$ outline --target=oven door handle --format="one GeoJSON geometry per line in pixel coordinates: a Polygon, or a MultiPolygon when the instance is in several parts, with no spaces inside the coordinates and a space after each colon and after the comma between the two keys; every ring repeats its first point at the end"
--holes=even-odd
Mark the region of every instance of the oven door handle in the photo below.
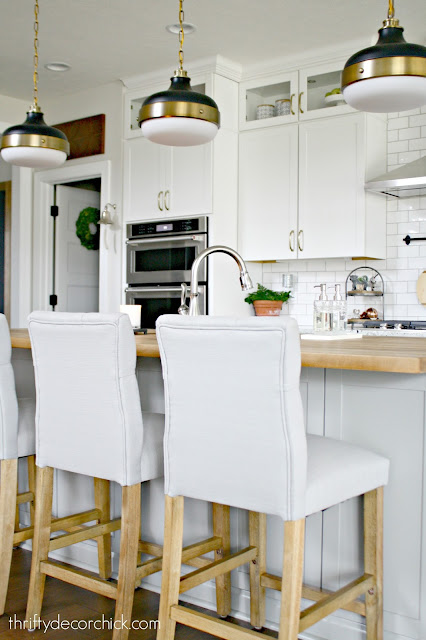
{"type": "Polygon", "coordinates": [[[129,287],[125,289],[125,293],[130,293],[134,292],[137,293],[144,292],[149,293],[162,291],[165,292],[177,292],[181,293],[181,287],[167,287],[161,286],[159,287],[129,287]]]}
{"type": "Polygon", "coordinates": [[[138,245],[148,243],[153,243],[173,241],[185,241],[192,240],[197,242],[201,242],[205,241],[206,237],[205,235],[201,236],[202,235],[194,235],[190,236],[173,236],[157,238],[149,238],[137,240],[126,240],[126,245],[138,245]]]}

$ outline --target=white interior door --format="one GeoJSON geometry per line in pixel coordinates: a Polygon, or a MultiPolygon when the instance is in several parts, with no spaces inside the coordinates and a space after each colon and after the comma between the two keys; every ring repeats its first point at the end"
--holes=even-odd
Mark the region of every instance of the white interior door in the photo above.
{"type": "Polygon", "coordinates": [[[93,191],[73,187],[57,185],[56,190],[56,202],[59,208],[59,212],[56,222],[56,249],[55,272],[56,276],[55,291],[58,297],[56,311],[82,312],[94,312],[99,310],[99,250],[89,250],[82,245],[76,234],[76,221],[81,211],[87,207],[100,208],[100,193],[93,191]]]}

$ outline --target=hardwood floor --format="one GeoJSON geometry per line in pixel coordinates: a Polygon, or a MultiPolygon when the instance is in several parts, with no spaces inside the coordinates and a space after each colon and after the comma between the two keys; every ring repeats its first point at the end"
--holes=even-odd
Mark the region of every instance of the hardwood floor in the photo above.
{"type": "MultiPolygon", "coordinates": [[[[43,638],[47,640],[67,640],[93,638],[97,640],[111,640],[112,633],[105,624],[104,631],[93,628],[94,620],[99,628],[102,618],[113,621],[115,601],[54,579],[47,577],[42,614],[42,621],[57,624],[58,618],[62,621],[82,621],[81,625],[87,628],[79,630],[50,628],[37,630],[29,636],[27,631],[19,628],[25,615],[31,558],[31,552],[19,548],[14,550],[5,614],[0,619],[0,640],[35,640],[43,638]],[[88,628],[89,621],[91,621],[92,628],[88,628]]],[[[144,629],[130,630],[129,640],[156,640],[156,630],[152,622],[157,620],[159,595],[139,588],[135,593],[132,619],[141,622],[144,629]]],[[[176,640],[211,640],[211,636],[177,624],[176,640]]],[[[251,628],[248,624],[237,621],[242,627],[251,628]]],[[[277,637],[276,633],[270,632],[272,637],[277,637]]],[[[192,607],[202,612],[202,608],[192,607]]]]}

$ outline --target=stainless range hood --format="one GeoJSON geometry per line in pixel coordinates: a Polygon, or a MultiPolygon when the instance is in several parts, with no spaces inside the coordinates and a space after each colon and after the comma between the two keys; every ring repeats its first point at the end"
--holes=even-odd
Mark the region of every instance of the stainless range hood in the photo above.
{"type": "Polygon", "coordinates": [[[365,190],[396,197],[406,197],[422,195],[426,195],[426,156],[387,173],[374,179],[365,184],[365,190]]]}

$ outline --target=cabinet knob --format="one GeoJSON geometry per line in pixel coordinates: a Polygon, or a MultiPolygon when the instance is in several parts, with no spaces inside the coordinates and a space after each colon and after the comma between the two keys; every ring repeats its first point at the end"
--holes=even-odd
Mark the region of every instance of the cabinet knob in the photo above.
{"type": "Polygon", "coordinates": [[[299,251],[303,251],[304,247],[304,234],[303,230],[300,230],[298,233],[298,247],[299,251]]]}
{"type": "Polygon", "coordinates": [[[303,114],[304,112],[301,105],[302,97],[304,93],[303,91],[299,93],[298,105],[299,107],[299,112],[303,114]]]}
{"type": "Polygon", "coordinates": [[[295,96],[294,92],[290,97],[290,111],[291,115],[295,115],[295,113],[293,107],[293,99],[295,96]]]}
{"type": "Polygon", "coordinates": [[[166,190],[164,196],[164,206],[167,211],[171,210],[170,209],[170,191],[168,190],[166,190]]]}
{"type": "Polygon", "coordinates": [[[289,234],[289,245],[290,251],[294,252],[295,246],[294,248],[295,231],[293,230],[291,230],[289,234]]]}
{"type": "Polygon", "coordinates": [[[164,196],[163,191],[160,191],[158,194],[157,201],[158,209],[161,211],[163,211],[164,200],[164,196]]]}

